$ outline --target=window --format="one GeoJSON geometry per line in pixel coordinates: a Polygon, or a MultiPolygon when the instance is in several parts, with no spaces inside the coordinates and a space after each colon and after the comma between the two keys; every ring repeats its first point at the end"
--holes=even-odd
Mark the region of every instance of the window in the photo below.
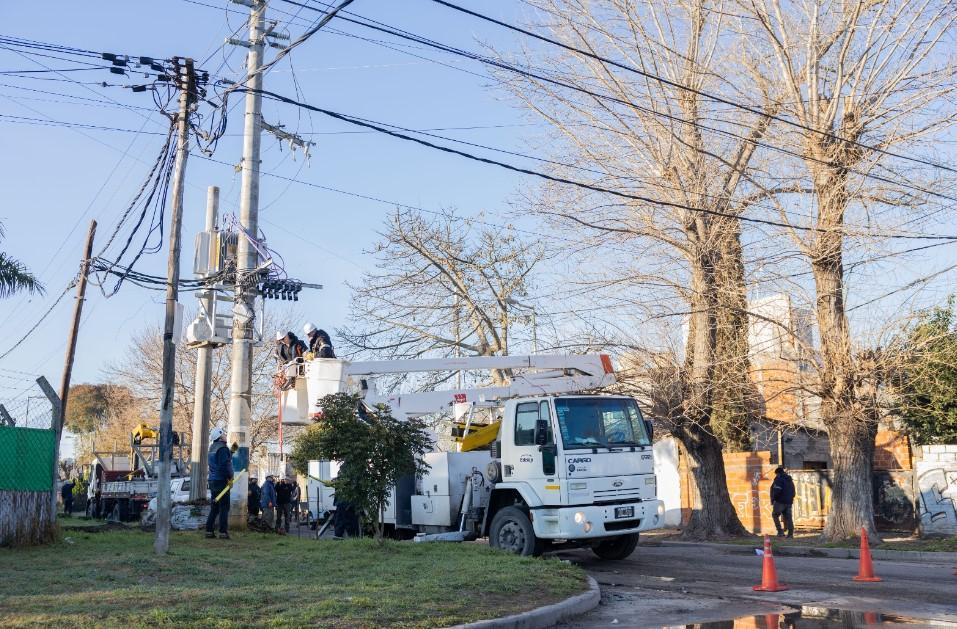
{"type": "Polygon", "coordinates": [[[592,397],[594,398],[557,398],[555,404],[564,447],[568,449],[632,445],[650,445],[640,411],[634,400],[625,398],[592,397]]]}
{"type": "Polygon", "coordinates": [[[181,487],[181,491],[186,492],[190,491],[191,487],[189,479],[187,479],[182,482],[181,487]]]}
{"type": "Polygon", "coordinates": [[[539,403],[535,402],[524,403],[518,404],[516,411],[515,432],[515,445],[535,445],[535,425],[540,416],[539,403]]]}

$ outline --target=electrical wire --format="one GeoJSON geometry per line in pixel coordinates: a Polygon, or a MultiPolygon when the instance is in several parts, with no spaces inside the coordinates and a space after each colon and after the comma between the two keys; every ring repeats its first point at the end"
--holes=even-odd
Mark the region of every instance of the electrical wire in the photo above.
{"type": "MultiPolygon", "coordinates": [[[[741,220],[746,222],[784,228],[813,233],[830,233],[837,230],[811,226],[793,225],[775,220],[741,216],[737,214],[679,203],[626,192],[565,178],[476,155],[450,147],[441,145],[390,129],[386,125],[325,109],[265,90],[253,90],[249,88],[237,88],[242,91],[255,92],[281,102],[310,110],[344,122],[374,130],[387,135],[419,144],[423,146],[508,170],[554,182],[573,186],[583,189],[635,201],[702,214],[741,220]]],[[[871,232],[869,236],[900,239],[935,240],[955,240],[957,236],[951,235],[890,234],[871,232]]]]}
{"type": "Polygon", "coordinates": [[[756,108],[736,101],[676,82],[647,71],[615,61],[603,56],[564,43],[481,13],[460,6],[446,0],[431,0],[436,3],[451,9],[567,50],[576,54],[582,55],[682,91],[762,117],[768,117],[778,122],[839,142],[899,159],[955,173],[957,169],[943,164],[894,152],[841,136],[829,131],[814,128],[780,116],[768,114],[756,108]]]}
{"type": "MultiPolygon", "coordinates": [[[[343,16],[341,20],[396,37],[420,43],[450,54],[456,55],[514,73],[585,94],[593,98],[604,100],[632,108],[652,116],[661,118],[680,124],[711,132],[804,160],[828,166],[843,166],[822,158],[807,155],[725,130],[705,125],[697,121],[688,120],[669,113],[569,83],[554,76],[546,76],[549,71],[526,66],[524,69],[505,62],[438,42],[422,36],[347,11],[343,12],[366,21],[365,22],[343,16]]],[[[863,177],[897,186],[953,202],[957,202],[957,197],[930,189],[905,181],[890,178],[854,168],[847,168],[848,171],[863,177]]],[[[292,0],[282,0],[289,4],[308,7],[317,12],[321,9],[292,0]]],[[[732,125],[743,126],[739,123],[721,121],[732,125]]],[[[775,116],[765,115],[773,120],[775,116]]],[[[456,66],[447,66],[459,70],[456,66]]]]}
{"type": "Polygon", "coordinates": [[[29,338],[32,334],[55,309],[66,295],[76,284],[76,278],[74,278],[59,295],[53,303],[41,316],[31,328],[5,352],[0,355],[0,361],[10,354],[29,338]]]}

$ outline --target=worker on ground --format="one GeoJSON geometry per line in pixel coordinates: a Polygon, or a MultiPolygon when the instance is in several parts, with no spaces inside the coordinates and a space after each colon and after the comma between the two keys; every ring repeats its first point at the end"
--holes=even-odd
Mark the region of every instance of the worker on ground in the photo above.
{"type": "Polygon", "coordinates": [[[261,496],[261,490],[256,477],[251,477],[248,482],[247,503],[248,517],[254,518],[259,515],[261,496]]]}
{"type": "Polygon", "coordinates": [[[262,511],[264,521],[271,530],[274,529],[275,519],[275,511],[277,498],[274,480],[274,476],[270,474],[266,478],[261,490],[261,495],[260,504],[262,511]]]}
{"type": "Polygon", "coordinates": [[[772,506],[772,517],[779,537],[785,536],[785,529],[788,538],[793,538],[794,528],[792,513],[792,507],[795,495],[795,487],[792,479],[785,471],[783,467],[776,467],[775,472],[775,477],[770,490],[770,494],[772,506]],[[781,518],[783,514],[784,526],[782,527],[781,518]]]}
{"type": "Polygon", "coordinates": [[[75,486],[75,481],[72,479],[65,481],[61,489],[61,498],[63,502],[65,515],[70,516],[73,510],[73,490],[75,486]]]}
{"type": "Polygon", "coordinates": [[[292,490],[291,493],[290,501],[292,513],[298,523],[301,518],[301,490],[298,482],[291,481],[292,490]]]}
{"type": "Polygon", "coordinates": [[[304,331],[308,340],[309,351],[314,358],[336,358],[329,335],[323,329],[317,329],[315,325],[311,323],[304,324],[304,331]]]}
{"type": "Polygon", "coordinates": [[[224,539],[229,539],[228,526],[228,517],[230,502],[229,491],[225,491],[233,477],[232,455],[226,443],[226,436],[223,428],[215,428],[210,434],[211,442],[208,455],[208,482],[210,493],[210,510],[206,524],[206,538],[215,538],[214,525],[217,515],[219,519],[219,538],[224,539]],[[218,501],[216,498],[222,494],[218,501]]]}
{"type": "Polygon", "coordinates": [[[276,530],[278,534],[289,531],[291,506],[292,486],[284,475],[276,486],[276,507],[277,505],[276,530]]]}

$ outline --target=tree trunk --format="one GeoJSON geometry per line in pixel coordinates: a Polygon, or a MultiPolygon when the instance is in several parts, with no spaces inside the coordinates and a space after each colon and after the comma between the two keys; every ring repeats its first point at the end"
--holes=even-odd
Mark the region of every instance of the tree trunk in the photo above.
{"type": "Polygon", "coordinates": [[[708,539],[749,534],[741,523],[733,506],[728,492],[721,445],[715,436],[696,426],[683,431],[679,438],[688,455],[690,470],[694,480],[694,486],[692,512],[690,520],[683,532],[683,537],[691,539],[708,539]]]}
{"type": "Polygon", "coordinates": [[[871,480],[876,422],[869,422],[868,413],[859,402],[854,383],[857,375],[844,299],[843,254],[843,221],[847,200],[847,169],[818,167],[815,172],[815,187],[817,191],[819,232],[813,244],[811,266],[816,288],[816,314],[821,342],[820,390],[822,419],[828,431],[833,469],[832,503],[823,535],[829,540],[835,541],[859,535],[861,526],[876,536],[873,520],[873,502],[871,480]]]}
{"type": "Polygon", "coordinates": [[[710,423],[717,438],[728,451],[748,451],[751,445],[750,423],[755,405],[755,395],[749,372],[749,350],[747,304],[743,258],[740,240],[740,225],[737,219],[722,218],[715,222],[714,229],[719,243],[717,247],[718,258],[715,264],[716,333],[715,344],[714,392],[713,409],[710,423]]]}
{"type": "Polygon", "coordinates": [[[860,535],[862,527],[866,528],[871,539],[879,541],[873,518],[873,500],[872,469],[874,446],[877,425],[852,416],[845,421],[829,430],[830,450],[833,466],[833,477],[831,507],[823,534],[825,539],[832,541],[842,540],[860,535]]]}
{"type": "Polygon", "coordinates": [[[691,519],[683,533],[685,537],[696,539],[722,537],[746,533],[732,505],[726,482],[721,442],[715,435],[711,425],[715,387],[714,378],[715,354],[717,343],[717,313],[713,255],[704,251],[692,260],[692,291],[686,364],[689,386],[685,396],[683,417],[676,423],[672,431],[681,442],[689,456],[689,467],[695,482],[694,504],[691,519]]]}

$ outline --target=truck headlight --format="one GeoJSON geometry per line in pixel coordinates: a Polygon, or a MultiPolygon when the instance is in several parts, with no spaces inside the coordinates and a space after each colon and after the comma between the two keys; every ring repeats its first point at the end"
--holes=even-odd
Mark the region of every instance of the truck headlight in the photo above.
{"type": "Polygon", "coordinates": [[[658,506],[657,507],[657,512],[658,516],[663,516],[665,512],[665,508],[663,504],[659,502],[658,506]]]}
{"type": "Polygon", "coordinates": [[[574,514],[574,520],[576,524],[581,524],[585,522],[585,515],[583,512],[579,511],[574,514]]]}

